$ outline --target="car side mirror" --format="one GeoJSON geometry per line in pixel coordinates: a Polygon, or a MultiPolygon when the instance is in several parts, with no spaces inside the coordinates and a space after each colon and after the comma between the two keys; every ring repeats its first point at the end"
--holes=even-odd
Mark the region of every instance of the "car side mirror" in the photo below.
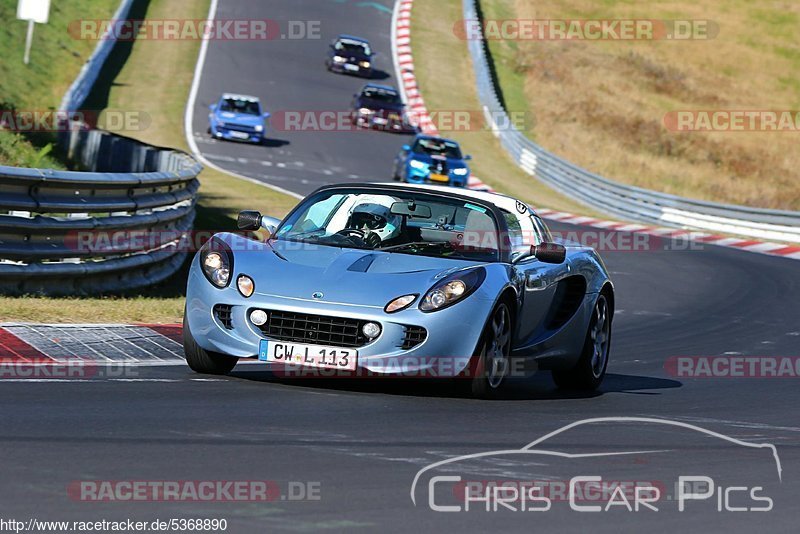
{"type": "Polygon", "coordinates": [[[406,144],[402,146],[402,150],[407,152],[411,150],[411,146],[407,144],[406,144]]]}
{"type": "Polygon", "coordinates": [[[267,119],[272,115],[268,112],[264,112],[263,114],[263,118],[266,119],[267,119]]]}
{"type": "Polygon", "coordinates": [[[542,244],[532,246],[532,255],[537,259],[545,263],[560,264],[564,262],[566,258],[566,246],[556,243],[540,243],[542,244]]]}
{"type": "Polygon", "coordinates": [[[465,160],[465,161],[473,159],[472,158],[472,156],[468,154],[469,155],[465,155],[463,159],[465,160]]]}
{"type": "Polygon", "coordinates": [[[217,104],[211,104],[209,107],[209,108],[211,111],[215,111],[217,107],[217,104]]]}
{"type": "Polygon", "coordinates": [[[248,231],[256,231],[262,229],[266,231],[271,235],[275,232],[281,221],[279,219],[267,216],[263,216],[260,212],[253,210],[246,210],[240,212],[237,219],[237,226],[239,230],[248,231]]]}
{"type": "Polygon", "coordinates": [[[533,257],[545,263],[560,264],[564,262],[566,258],[566,249],[563,245],[556,243],[542,243],[538,245],[531,245],[530,250],[521,254],[512,260],[512,263],[518,263],[526,259],[533,257]]]}

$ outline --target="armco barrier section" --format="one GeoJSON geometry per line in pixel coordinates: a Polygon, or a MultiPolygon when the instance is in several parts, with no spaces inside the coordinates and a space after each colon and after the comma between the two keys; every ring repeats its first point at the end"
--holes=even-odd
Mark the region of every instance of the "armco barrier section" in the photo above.
{"type": "Polygon", "coordinates": [[[173,274],[185,260],[185,239],[192,228],[200,164],[184,152],[154,147],[103,131],[86,129],[83,124],[73,123],[60,135],[59,142],[69,161],[86,172],[0,167],[0,292],[6,294],[80,295],[125,290],[154,284],[173,274]]]}
{"type": "MultiPolygon", "coordinates": [[[[565,195],[595,209],[631,220],[705,231],[730,233],[757,238],[800,243],[800,212],[775,210],[725,204],[695,200],[621,184],[597,175],[570,163],[550,153],[529,139],[513,126],[498,96],[487,53],[486,43],[482,36],[467,41],[476,77],[478,94],[485,116],[504,148],[525,172],[539,179],[565,195]]],[[[466,21],[479,20],[476,0],[463,0],[463,16],[466,21]]]]}

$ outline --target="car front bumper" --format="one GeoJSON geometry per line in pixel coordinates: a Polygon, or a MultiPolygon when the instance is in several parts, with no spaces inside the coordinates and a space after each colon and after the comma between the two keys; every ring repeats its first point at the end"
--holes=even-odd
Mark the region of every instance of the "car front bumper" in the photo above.
{"type": "Polygon", "coordinates": [[[370,77],[373,71],[372,67],[366,68],[359,66],[361,65],[350,63],[338,63],[331,61],[330,64],[330,70],[337,73],[351,74],[357,76],[370,77]],[[357,67],[357,70],[352,70],[349,68],[345,67],[345,65],[349,65],[357,67]]]}
{"type": "Polygon", "coordinates": [[[449,180],[447,182],[443,181],[432,180],[430,177],[430,171],[423,169],[416,169],[407,164],[406,180],[408,183],[417,184],[444,185],[448,185],[454,187],[465,187],[468,181],[469,175],[461,176],[457,176],[452,173],[448,175],[449,180]]]}
{"type": "Polygon", "coordinates": [[[477,346],[489,312],[494,304],[493,299],[480,290],[453,306],[433,313],[423,313],[414,307],[392,314],[385,313],[382,306],[357,306],[341,303],[328,303],[257,293],[249,298],[242,297],[235,288],[215,289],[194,265],[189,276],[186,312],[189,329],[197,344],[203,349],[236,357],[253,358],[258,354],[260,340],[267,339],[249,319],[249,313],[253,308],[347,318],[376,322],[381,325],[381,334],[374,340],[358,348],[357,371],[383,375],[435,377],[455,377],[465,370],[477,346]],[[420,326],[426,328],[427,336],[423,342],[408,350],[400,348],[405,331],[405,326],[420,326]],[[231,305],[231,328],[227,328],[215,316],[213,309],[216,304],[231,305]]]}
{"type": "Polygon", "coordinates": [[[264,132],[248,132],[224,127],[212,122],[210,125],[211,135],[218,139],[256,143],[261,143],[264,139],[264,132]]]}

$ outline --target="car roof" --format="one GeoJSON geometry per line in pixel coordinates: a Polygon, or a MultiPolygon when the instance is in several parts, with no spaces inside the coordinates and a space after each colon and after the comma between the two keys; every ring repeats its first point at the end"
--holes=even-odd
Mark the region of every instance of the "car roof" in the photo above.
{"type": "Polygon", "coordinates": [[[337,40],[348,40],[360,43],[364,43],[369,44],[369,42],[367,39],[347,34],[342,34],[338,35],[337,40]]]}
{"type": "Polygon", "coordinates": [[[394,93],[398,93],[398,90],[394,87],[389,85],[385,85],[374,83],[367,83],[362,87],[362,91],[369,88],[384,90],[389,91],[394,93]]]}
{"type": "MultiPolygon", "coordinates": [[[[427,190],[442,193],[453,193],[462,196],[476,199],[486,203],[492,204],[501,209],[513,213],[519,213],[520,205],[525,207],[532,212],[535,212],[527,204],[512,197],[503,194],[463,188],[455,188],[448,186],[443,186],[423,184],[402,184],[406,187],[413,190],[427,190]]],[[[392,184],[392,182],[376,183],[376,185],[385,185],[392,184]]]]}
{"type": "Polygon", "coordinates": [[[439,140],[452,143],[458,146],[460,146],[458,142],[452,139],[436,135],[421,134],[417,134],[415,139],[420,139],[439,140]]]}
{"type": "Polygon", "coordinates": [[[259,98],[254,96],[230,93],[225,93],[222,95],[222,99],[229,99],[246,101],[251,102],[259,102],[259,98]]]}

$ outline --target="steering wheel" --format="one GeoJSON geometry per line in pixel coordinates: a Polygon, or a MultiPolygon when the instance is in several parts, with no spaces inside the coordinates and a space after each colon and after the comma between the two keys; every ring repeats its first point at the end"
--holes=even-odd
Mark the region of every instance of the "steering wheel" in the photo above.
{"type": "Polygon", "coordinates": [[[364,231],[354,228],[346,228],[336,232],[337,235],[341,235],[347,237],[357,237],[363,241],[366,235],[364,231]]]}

